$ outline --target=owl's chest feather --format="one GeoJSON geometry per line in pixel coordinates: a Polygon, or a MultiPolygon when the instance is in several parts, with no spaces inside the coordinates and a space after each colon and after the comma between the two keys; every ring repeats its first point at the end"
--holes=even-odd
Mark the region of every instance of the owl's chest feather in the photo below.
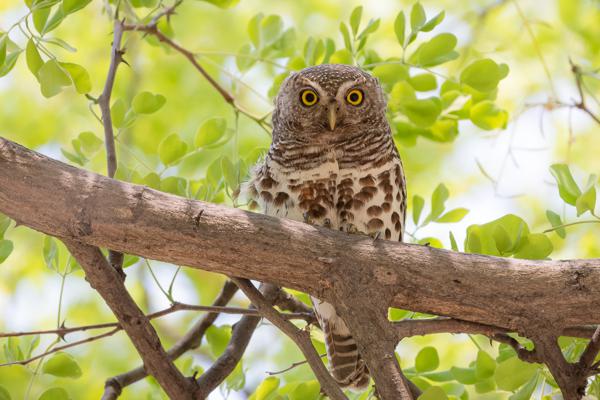
{"type": "Polygon", "coordinates": [[[261,208],[266,214],[303,221],[349,232],[379,233],[383,239],[401,240],[404,222],[405,200],[404,178],[400,159],[394,159],[382,165],[363,168],[342,169],[334,158],[315,167],[304,170],[288,170],[276,163],[267,162],[256,169],[247,189],[252,206],[261,208]]]}

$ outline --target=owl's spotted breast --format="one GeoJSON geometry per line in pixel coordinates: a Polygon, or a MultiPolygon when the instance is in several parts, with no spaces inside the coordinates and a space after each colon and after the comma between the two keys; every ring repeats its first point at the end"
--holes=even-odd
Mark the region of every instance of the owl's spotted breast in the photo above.
{"type": "Polygon", "coordinates": [[[338,164],[333,162],[299,173],[288,173],[275,162],[268,162],[259,167],[247,188],[252,207],[262,209],[266,214],[309,222],[352,233],[379,234],[383,238],[390,240],[402,240],[405,209],[405,183],[400,158],[394,158],[389,162],[377,167],[362,169],[340,169],[338,164]]]}

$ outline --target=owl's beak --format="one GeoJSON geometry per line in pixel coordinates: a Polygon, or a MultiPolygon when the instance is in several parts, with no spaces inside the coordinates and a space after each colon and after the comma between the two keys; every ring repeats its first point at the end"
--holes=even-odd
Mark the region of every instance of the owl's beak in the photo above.
{"type": "Polygon", "coordinates": [[[336,124],[337,113],[336,108],[337,108],[335,103],[328,105],[328,119],[329,127],[331,131],[334,131],[336,124]]]}

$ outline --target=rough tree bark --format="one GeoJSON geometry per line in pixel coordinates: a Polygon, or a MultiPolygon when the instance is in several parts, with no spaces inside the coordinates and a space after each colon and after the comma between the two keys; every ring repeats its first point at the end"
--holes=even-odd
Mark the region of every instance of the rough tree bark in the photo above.
{"type": "MultiPolygon", "coordinates": [[[[357,321],[357,296],[352,297],[351,292],[377,293],[377,300],[365,306],[383,316],[386,307],[393,306],[488,325],[534,337],[549,338],[572,327],[600,323],[600,314],[589,311],[600,308],[600,260],[529,261],[459,253],[422,246],[397,243],[342,233],[289,220],[275,218],[207,203],[185,199],[140,186],[117,181],[55,161],[0,137],[0,210],[18,223],[56,237],[177,264],[267,282],[303,291],[338,305],[358,338],[360,347],[369,352],[370,327],[357,321]]],[[[385,382],[376,374],[376,385],[385,385],[383,398],[394,398],[388,393],[400,393],[404,385],[385,382]]],[[[580,367],[576,364],[560,365],[555,371],[567,377],[580,367]]],[[[389,353],[390,334],[386,333],[380,354],[389,353]]],[[[370,367],[375,367],[379,361],[372,354],[365,357],[370,367]]],[[[387,365],[389,378],[394,376],[396,365],[387,365]]],[[[374,296],[358,296],[363,303],[374,296]]],[[[378,325],[391,328],[378,318],[378,325]]],[[[576,399],[577,393],[566,397],[576,399]]]]}

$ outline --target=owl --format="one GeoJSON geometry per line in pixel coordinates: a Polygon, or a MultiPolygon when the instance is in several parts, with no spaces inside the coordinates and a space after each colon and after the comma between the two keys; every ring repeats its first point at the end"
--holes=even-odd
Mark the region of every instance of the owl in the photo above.
{"type": "MultiPolygon", "coordinates": [[[[394,143],[386,116],[386,101],[378,80],[359,68],[347,65],[323,64],[292,73],[282,84],[274,103],[272,142],[267,155],[253,170],[245,189],[251,209],[259,208],[266,214],[310,223],[350,233],[362,233],[383,239],[401,241],[405,222],[406,198],[405,180],[402,163],[394,143]]],[[[329,303],[312,298],[316,315],[324,334],[331,374],[342,387],[361,390],[369,385],[370,375],[346,324],[329,303]]]]}

